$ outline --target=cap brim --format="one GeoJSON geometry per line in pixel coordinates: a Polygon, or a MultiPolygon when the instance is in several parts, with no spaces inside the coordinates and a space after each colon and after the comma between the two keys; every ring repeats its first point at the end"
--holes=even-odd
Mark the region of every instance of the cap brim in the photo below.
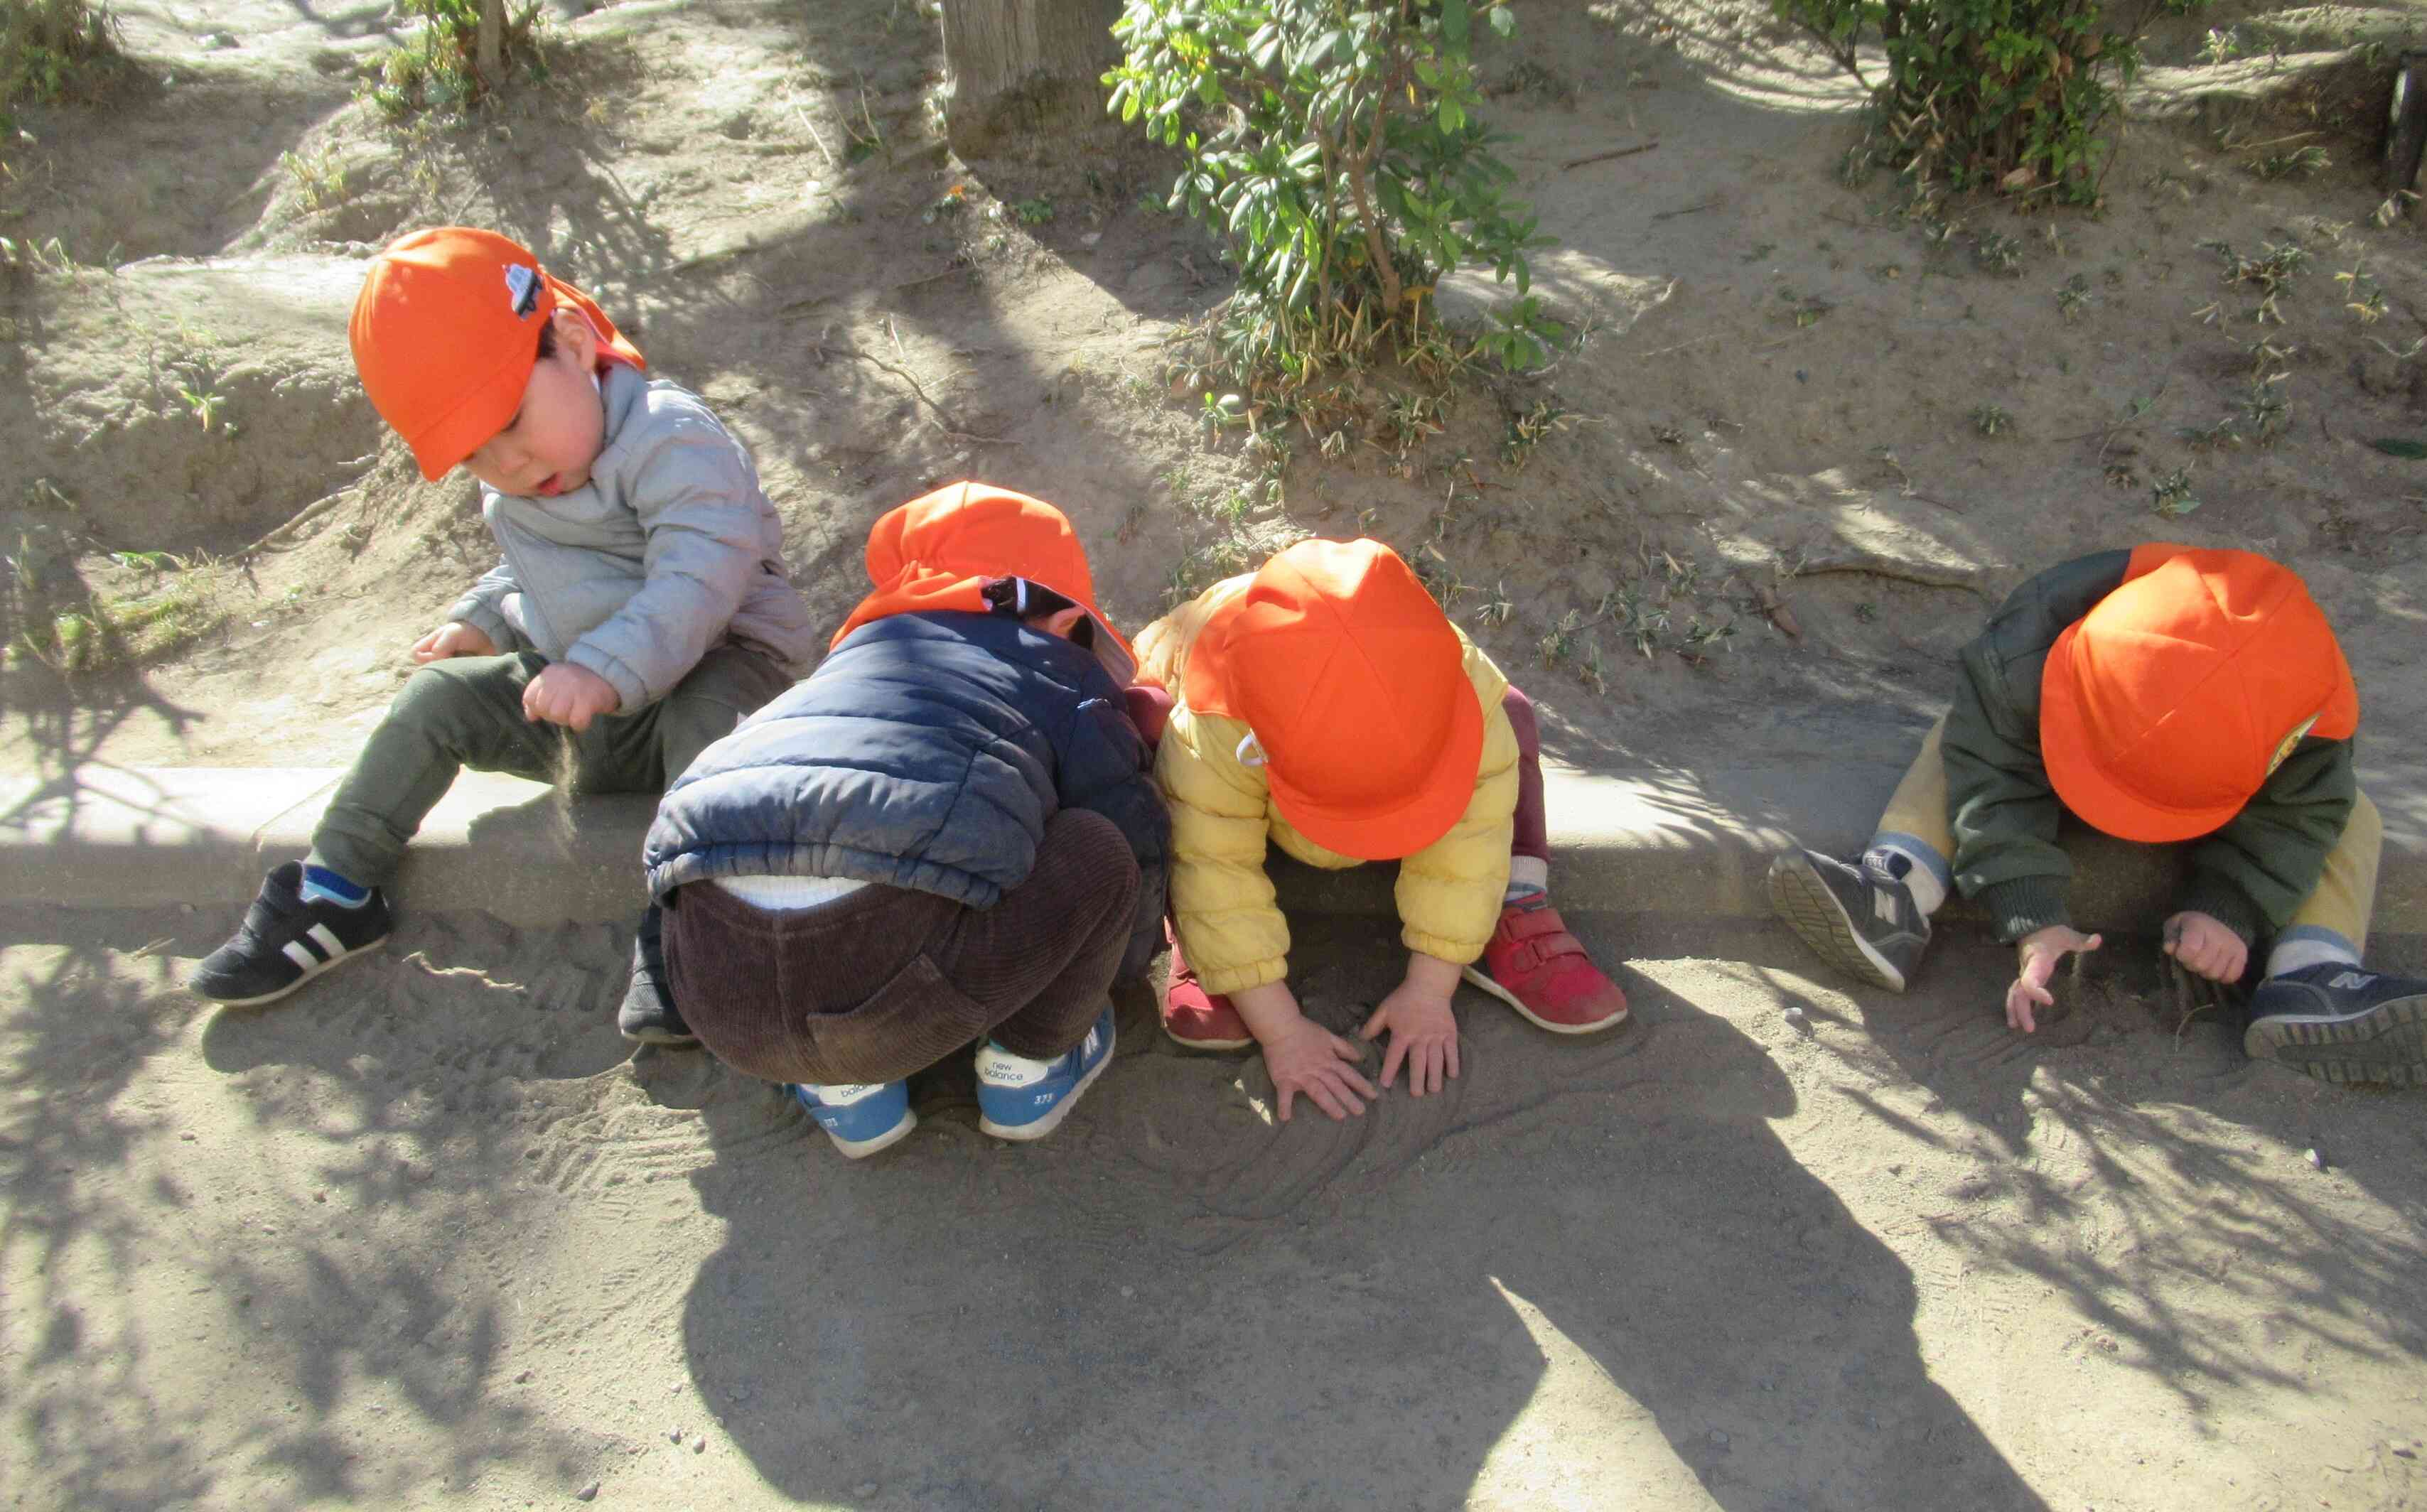
{"type": "Polygon", "coordinates": [[[2241,805],[2190,810],[2157,805],[2116,783],[2093,759],[2073,656],[2080,621],[2063,629],[2048,651],[2042,680],[2039,731],[2043,765],[2061,803],[2083,821],[2104,833],[2136,843],[2176,843],[2210,834],[2234,819],[2241,805]]]}
{"type": "Polygon", "coordinates": [[[1296,789],[1277,768],[1266,768],[1272,801],[1289,823],[1307,838],[1339,854],[1372,861],[1397,859],[1422,851],[1447,834],[1472,803],[1482,750],[1484,716],[1470,686],[1455,704],[1447,740],[1423,789],[1405,801],[1383,809],[1349,811],[1322,805],[1296,789]]]}
{"type": "Polygon", "coordinates": [[[1102,616],[1091,609],[1085,611],[1096,627],[1093,650],[1098,658],[1118,686],[1128,688],[1135,679],[1137,662],[1133,648],[1102,616]]]}

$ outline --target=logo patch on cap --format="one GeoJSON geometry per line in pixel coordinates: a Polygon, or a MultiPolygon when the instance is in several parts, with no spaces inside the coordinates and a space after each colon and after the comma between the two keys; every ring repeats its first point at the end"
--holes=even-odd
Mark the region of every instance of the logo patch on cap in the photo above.
{"type": "Polygon", "coordinates": [[[508,264],[503,271],[510,297],[510,306],[516,317],[528,317],[535,311],[540,284],[536,268],[525,265],[508,264]]]}
{"type": "Polygon", "coordinates": [[[2313,714],[2300,723],[2285,737],[2275,749],[2267,766],[2267,773],[2272,774],[2289,756],[2301,740],[2306,736],[2321,716],[2313,714]]]}

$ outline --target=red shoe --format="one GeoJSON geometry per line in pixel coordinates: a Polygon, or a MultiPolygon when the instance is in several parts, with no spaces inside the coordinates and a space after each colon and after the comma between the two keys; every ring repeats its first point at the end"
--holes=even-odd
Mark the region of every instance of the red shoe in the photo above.
{"type": "Polygon", "coordinates": [[[1227,996],[1207,994],[1186,962],[1167,919],[1165,932],[1169,948],[1170,974],[1161,999],[1161,1023],[1170,1038],[1186,1049],[1207,1050],[1233,1050],[1246,1049],[1255,1043],[1251,1032],[1227,996]]]}
{"type": "Polygon", "coordinates": [[[1584,1034],[1607,1030],[1624,1022],[1629,1011],[1623,991],[1594,966],[1546,898],[1539,896],[1506,906],[1481,961],[1463,969],[1465,980],[1509,1003],[1524,1018],[1544,1030],[1562,1034],[1584,1034]]]}

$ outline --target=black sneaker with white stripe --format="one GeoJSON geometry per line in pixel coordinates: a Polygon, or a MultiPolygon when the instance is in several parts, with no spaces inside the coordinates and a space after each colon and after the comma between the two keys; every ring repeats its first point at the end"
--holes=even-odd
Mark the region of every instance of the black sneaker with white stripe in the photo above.
{"type": "Polygon", "coordinates": [[[2427,1086],[2427,983],[2330,961],[2270,978],[2254,993],[2244,1049],[2254,1058],[2273,1060],[2329,1081],[2427,1086]]]}
{"type": "Polygon", "coordinates": [[[1775,912],[1825,960],[1858,979],[1898,993],[1904,991],[1930,940],[1930,924],[1914,901],[1909,886],[1871,858],[1853,866],[1813,852],[1799,850],[1776,856],[1767,874],[1767,889],[1775,912]]]}
{"type": "Polygon", "coordinates": [[[393,929],[392,914],[383,889],[371,888],[367,901],[355,908],[301,898],[303,865],[291,861],[270,871],[237,933],[202,963],[188,984],[197,995],[227,1006],[253,1006],[282,998],[327,968],[384,940],[393,929]]]}

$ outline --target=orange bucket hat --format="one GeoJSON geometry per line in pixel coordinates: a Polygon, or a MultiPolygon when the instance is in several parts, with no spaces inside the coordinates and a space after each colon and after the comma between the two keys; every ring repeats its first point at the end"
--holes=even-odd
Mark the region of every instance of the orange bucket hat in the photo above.
{"type": "Polygon", "coordinates": [[[586,294],[543,271],[528,250],[501,235],[471,228],[441,227],[407,234],[374,258],[351,315],[349,333],[359,374],[373,406],[411,447],[424,479],[435,481],[504,430],[519,411],[537,355],[540,328],[560,305],[579,311],[599,334],[602,356],[643,367],[642,355],[586,294]]]}
{"type": "Polygon", "coordinates": [[[869,622],[893,615],[937,610],[987,613],[1003,608],[1023,617],[1050,603],[1033,593],[1041,588],[1083,609],[1093,626],[1092,649],[1117,684],[1126,687],[1135,675],[1135,653],[1097,608],[1088,559],[1067,515],[1047,502],[986,483],[965,480],[940,488],[886,512],[871,528],[864,558],[873,591],[860,601],[833,638],[834,645],[869,622]]]}
{"type": "Polygon", "coordinates": [[[2250,552],[2152,544],[2135,549],[2125,582],[2057,638],[2044,665],[2040,722],[2043,759],[2059,798],[2084,821],[2124,839],[2153,843],[2180,841],[2213,832],[2235,817],[2305,736],[2347,740],[2356,731],[2359,700],[2347,663],[2327,621],[2297,574],[2250,552]]]}
{"type": "Polygon", "coordinates": [[[1264,562],[1246,591],[1211,616],[1190,652],[1186,700],[1194,708],[1243,720],[1263,753],[1273,802],[1286,820],[1309,839],[1340,854],[1372,860],[1402,857],[1429,846],[1448,831],[1470,804],[1481,756],[1482,718],[1457,633],[1405,561],[1378,541],[1300,541],[1264,562]]]}

